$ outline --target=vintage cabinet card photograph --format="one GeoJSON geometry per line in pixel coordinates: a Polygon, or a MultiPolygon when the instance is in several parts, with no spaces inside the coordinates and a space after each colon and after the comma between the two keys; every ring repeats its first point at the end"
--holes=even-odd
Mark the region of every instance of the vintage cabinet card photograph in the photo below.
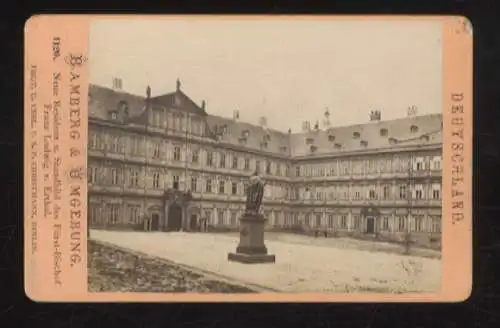
{"type": "Polygon", "coordinates": [[[42,15],[30,17],[25,26],[25,292],[34,301],[123,302],[456,302],[469,298],[472,282],[472,26],[465,17],[387,16],[199,16],[42,15]]]}

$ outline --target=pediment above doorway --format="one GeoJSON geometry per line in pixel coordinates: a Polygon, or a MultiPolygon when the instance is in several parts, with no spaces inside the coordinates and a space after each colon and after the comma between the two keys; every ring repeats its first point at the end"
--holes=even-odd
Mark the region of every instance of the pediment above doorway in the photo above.
{"type": "Polygon", "coordinates": [[[177,203],[184,204],[188,202],[192,199],[192,195],[190,191],[185,192],[175,189],[171,188],[164,191],[164,198],[167,203],[177,203]]]}
{"type": "Polygon", "coordinates": [[[361,214],[365,217],[370,217],[368,216],[375,217],[379,217],[380,215],[379,209],[374,206],[369,206],[362,209],[361,214]]]}

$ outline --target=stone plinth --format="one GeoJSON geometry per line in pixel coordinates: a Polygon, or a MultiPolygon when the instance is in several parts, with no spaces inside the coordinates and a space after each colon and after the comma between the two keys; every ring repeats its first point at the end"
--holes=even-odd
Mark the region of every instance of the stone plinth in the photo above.
{"type": "Polygon", "coordinates": [[[264,263],[275,263],[275,255],[267,254],[267,249],[264,243],[264,225],[266,221],[262,215],[256,215],[244,214],[240,221],[240,241],[236,251],[228,254],[228,260],[231,261],[249,264],[264,263]]]}

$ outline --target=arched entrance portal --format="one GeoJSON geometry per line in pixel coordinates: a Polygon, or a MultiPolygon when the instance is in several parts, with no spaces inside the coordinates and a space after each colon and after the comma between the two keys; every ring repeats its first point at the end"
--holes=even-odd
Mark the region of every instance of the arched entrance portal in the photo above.
{"type": "Polygon", "coordinates": [[[159,225],[160,217],[158,213],[152,213],[151,218],[151,222],[150,229],[153,231],[158,231],[159,229],[159,225]]]}
{"type": "Polygon", "coordinates": [[[168,214],[168,218],[166,230],[169,231],[177,231],[181,230],[182,226],[182,208],[179,204],[175,203],[171,203],[169,207],[168,214]]]}

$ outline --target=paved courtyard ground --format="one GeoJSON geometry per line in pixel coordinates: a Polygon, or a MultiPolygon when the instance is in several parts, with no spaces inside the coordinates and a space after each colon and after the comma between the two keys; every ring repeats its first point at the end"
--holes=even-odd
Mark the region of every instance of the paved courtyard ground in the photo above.
{"type": "Polygon", "coordinates": [[[271,290],[289,292],[432,292],[440,290],[441,280],[441,263],[440,259],[412,255],[408,256],[397,254],[400,246],[382,243],[352,240],[345,238],[332,238],[326,239],[278,233],[266,233],[266,245],[270,253],[276,254],[276,263],[249,265],[227,261],[227,254],[234,251],[238,243],[238,236],[232,233],[226,234],[191,233],[179,232],[172,233],[156,232],[128,232],[97,230],[91,230],[91,239],[108,243],[220,275],[235,281],[261,286],[271,290]]]}

